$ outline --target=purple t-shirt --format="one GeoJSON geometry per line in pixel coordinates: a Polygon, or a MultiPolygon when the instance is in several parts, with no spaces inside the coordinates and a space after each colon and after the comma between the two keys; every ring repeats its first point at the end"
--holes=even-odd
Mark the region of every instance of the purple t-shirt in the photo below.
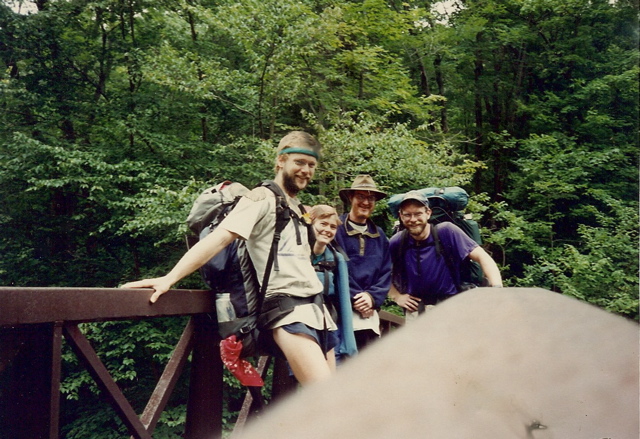
{"type": "MultiPolygon", "coordinates": [[[[452,223],[446,222],[437,225],[438,236],[443,248],[442,255],[438,256],[436,250],[432,232],[425,241],[416,242],[411,236],[407,234],[407,241],[405,245],[404,263],[405,267],[404,275],[399,267],[393,266],[393,274],[394,284],[401,292],[421,298],[426,304],[433,303],[444,296],[456,294],[456,287],[447,267],[444,257],[444,253],[451,255],[454,269],[459,272],[461,264],[469,254],[479,245],[466,235],[462,230],[452,223]],[[399,282],[401,275],[405,277],[403,282],[399,282]],[[403,284],[407,288],[402,288],[403,284]]],[[[390,254],[395,255],[401,245],[403,233],[398,233],[390,239],[390,254]]]]}

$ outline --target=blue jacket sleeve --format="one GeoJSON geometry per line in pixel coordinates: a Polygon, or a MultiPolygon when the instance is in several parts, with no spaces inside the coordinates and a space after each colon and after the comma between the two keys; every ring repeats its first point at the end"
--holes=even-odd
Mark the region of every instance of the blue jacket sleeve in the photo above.
{"type": "Polygon", "coordinates": [[[343,214],[343,225],[339,227],[335,238],[336,242],[343,248],[350,259],[347,263],[349,268],[350,290],[351,298],[363,291],[369,292],[373,299],[375,308],[379,308],[384,302],[391,284],[391,261],[389,249],[389,241],[381,228],[369,223],[369,235],[363,238],[358,234],[348,235],[346,224],[347,218],[343,214]],[[373,233],[378,235],[372,238],[373,233]]]}
{"type": "Polygon", "coordinates": [[[382,254],[381,264],[378,268],[377,274],[377,278],[369,287],[366,291],[370,293],[374,299],[374,307],[380,309],[386,298],[391,285],[391,275],[392,265],[389,247],[389,241],[382,230],[383,229],[379,229],[381,236],[382,244],[381,248],[382,254]]]}

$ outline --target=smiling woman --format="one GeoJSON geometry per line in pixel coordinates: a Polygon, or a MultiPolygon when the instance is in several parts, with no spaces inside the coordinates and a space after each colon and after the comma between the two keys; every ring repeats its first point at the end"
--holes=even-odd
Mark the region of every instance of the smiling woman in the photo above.
{"type": "Polygon", "coordinates": [[[338,364],[348,357],[354,356],[357,352],[355,336],[353,330],[352,307],[349,286],[349,278],[347,264],[344,255],[333,247],[332,242],[337,232],[338,228],[342,223],[335,208],[327,205],[316,205],[310,209],[309,214],[316,239],[313,249],[313,264],[319,278],[323,285],[325,303],[327,303],[340,330],[335,333],[336,345],[334,349],[335,359],[338,364]]]}
{"type": "Polygon", "coordinates": [[[314,245],[314,254],[318,255],[323,253],[326,247],[333,239],[337,231],[338,226],[342,224],[338,216],[337,211],[333,207],[326,205],[316,205],[308,212],[313,225],[314,231],[316,235],[316,241],[314,245]]]}

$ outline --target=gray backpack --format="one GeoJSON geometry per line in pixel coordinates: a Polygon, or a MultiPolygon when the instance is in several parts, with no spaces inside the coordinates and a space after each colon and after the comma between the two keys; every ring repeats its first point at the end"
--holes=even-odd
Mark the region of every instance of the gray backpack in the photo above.
{"type": "MultiPolygon", "coordinates": [[[[235,335],[243,343],[242,358],[261,354],[262,347],[258,345],[259,334],[257,322],[272,269],[278,272],[277,251],[280,234],[290,219],[296,216],[289,207],[285,196],[280,187],[273,181],[267,180],[259,184],[274,192],[276,200],[276,224],[273,240],[262,283],[258,282],[255,269],[247,250],[246,240],[237,239],[200,268],[200,272],[206,285],[216,293],[216,309],[219,333],[222,339],[235,335]]],[[[196,200],[186,221],[189,228],[201,239],[211,233],[233,209],[241,197],[250,190],[238,182],[225,181],[205,190],[196,200]]]]}

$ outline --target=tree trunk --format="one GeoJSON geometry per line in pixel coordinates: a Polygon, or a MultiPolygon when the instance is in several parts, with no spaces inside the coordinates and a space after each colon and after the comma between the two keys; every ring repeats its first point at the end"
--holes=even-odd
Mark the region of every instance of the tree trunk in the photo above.
{"type": "MultiPolygon", "coordinates": [[[[435,75],[436,81],[438,88],[438,94],[443,97],[445,94],[444,80],[441,67],[443,56],[442,58],[442,54],[438,53],[434,60],[435,75]]],[[[440,117],[441,129],[443,133],[447,133],[449,131],[447,117],[446,102],[442,102],[442,107],[440,113],[440,117]]]]}
{"type": "MultiPolygon", "coordinates": [[[[474,141],[475,147],[474,157],[476,161],[482,161],[482,145],[484,141],[483,130],[484,121],[483,117],[482,100],[482,96],[480,80],[483,73],[483,59],[480,50],[478,49],[475,54],[474,71],[474,95],[475,131],[475,137],[474,141]]],[[[474,190],[477,192],[481,192],[481,172],[479,169],[474,176],[474,190]]],[[[480,45],[482,41],[481,33],[479,33],[477,37],[477,43],[480,45]]]]}

